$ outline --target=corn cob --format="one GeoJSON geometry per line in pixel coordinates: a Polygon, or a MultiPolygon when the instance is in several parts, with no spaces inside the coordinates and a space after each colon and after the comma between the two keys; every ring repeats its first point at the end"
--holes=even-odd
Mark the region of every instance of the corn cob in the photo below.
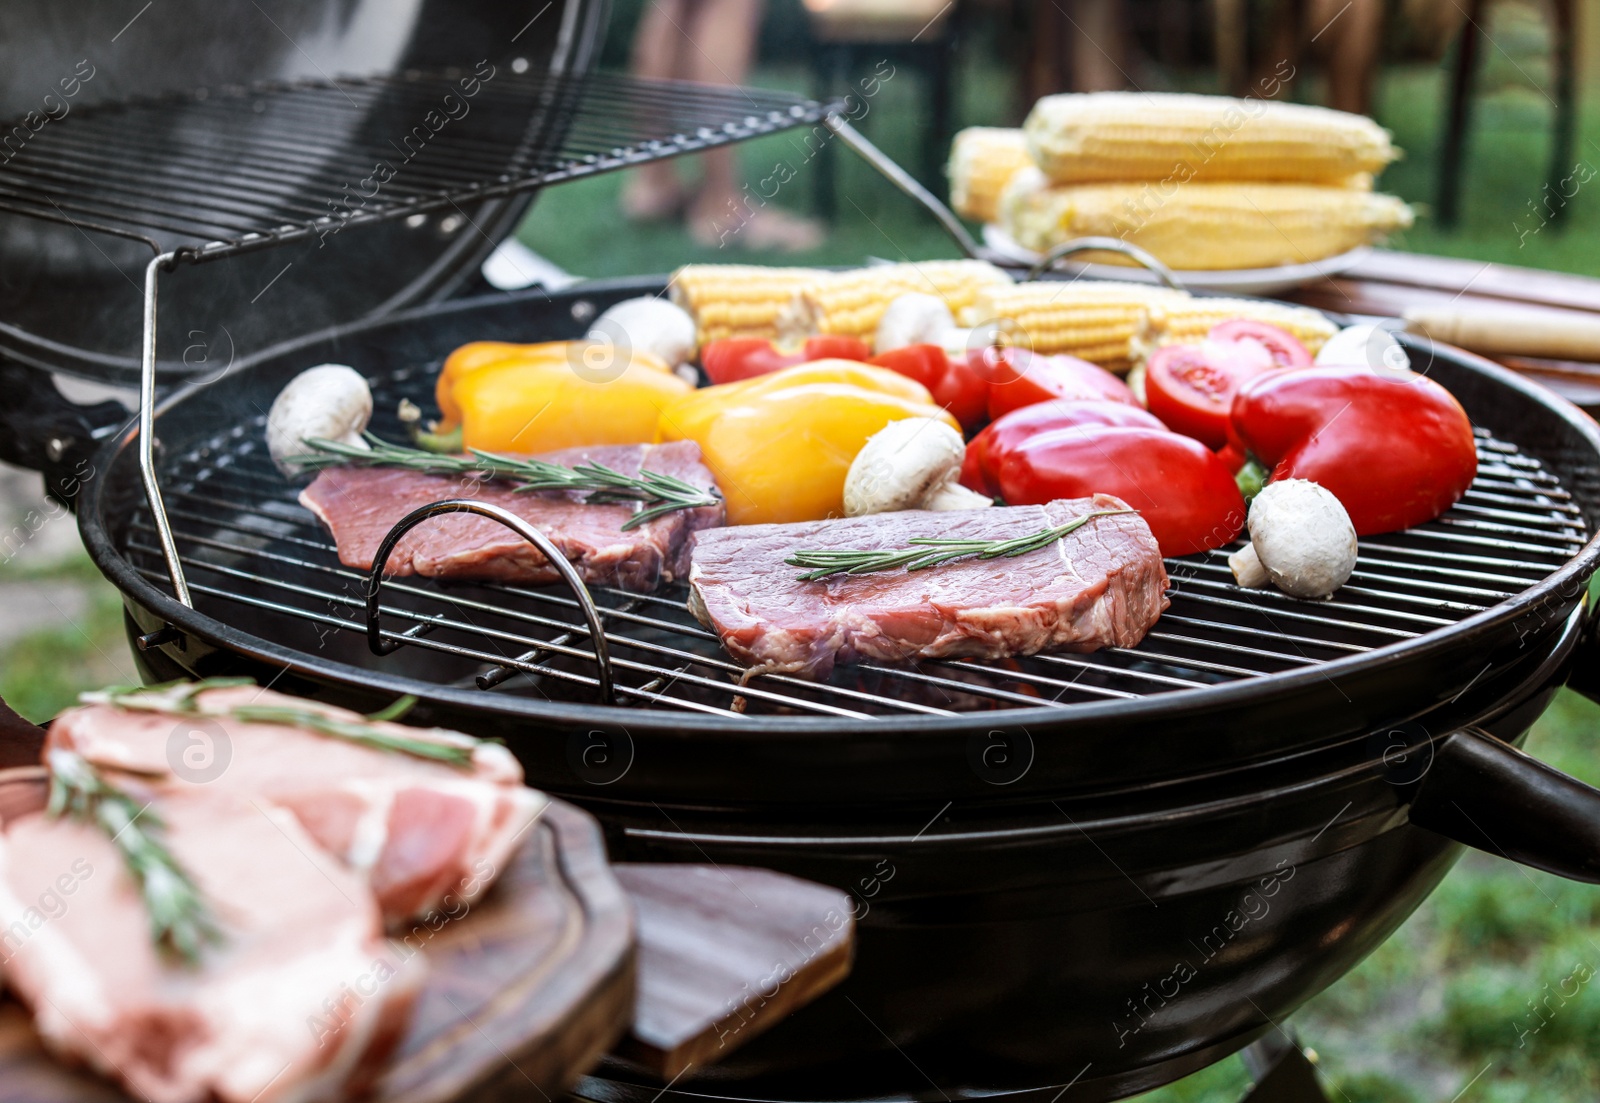
{"type": "Polygon", "coordinates": [[[849,335],[871,342],[884,312],[891,300],[908,293],[917,292],[941,296],[959,321],[985,288],[1010,285],[1011,279],[1004,271],[982,260],[916,262],[884,265],[824,275],[797,291],[778,319],[779,337],[793,339],[812,334],[849,335]]]}
{"type": "Polygon", "coordinates": [[[1186,301],[1151,304],[1129,347],[1136,360],[1142,360],[1158,346],[1171,343],[1195,343],[1203,340],[1215,325],[1236,318],[1246,318],[1272,324],[1290,333],[1315,355],[1339,328],[1319,312],[1309,308],[1252,299],[1192,298],[1186,301]]]}
{"type": "Polygon", "coordinates": [[[974,325],[996,322],[1005,343],[1043,354],[1064,353],[1091,361],[1115,371],[1126,371],[1131,365],[1131,341],[1145,323],[1150,308],[1161,303],[1181,303],[1190,299],[1186,293],[1149,285],[1089,280],[1069,281],[1040,281],[984,290],[970,315],[974,325]]]}
{"type": "MultiPolygon", "coordinates": [[[[1258,268],[1315,261],[1347,251],[1413,222],[1410,209],[1396,197],[1350,189],[1298,184],[1200,183],[1173,185],[1143,183],[1050,186],[1036,170],[1014,178],[1002,198],[1002,222],[1022,246],[1042,252],[1067,239],[1095,235],[1116,237],[1145,249],[1176,270],[1202,270],[1258,268]]],[[[1108,255],[1108,262],[1129,263],[1108,255]]]]}
{"type": "Polygon", "coordinates": [[[826,275],[823,270],[744,265],[692,264],[683,266],[675,272],[669,285],[670,299],[689,313],[696,322],[699,345],[728,336],[774,337],[777,332],[776,319],[796,290],[826,275]]]}
{"type": "Polygon", "coordinates": [[[1106,92],[1047,96],[1038,101],[1023,126],[1033,159],[1054,182],[1240,180],[1334,183],[1361,172],[1376,173],[1398,156],[1386,131],[1367,117],[1312,106],[1214,96],[1106,92]]]}
{"type": "Polygon", "coordinates": [[[998,215],[999,197],[1005,186],[1019,171],[1034,166],[1021,129],[971,127],[958,132],[952,144],[948,169],[951,205],[959,215],[982,222],[994,222],[998,215]]]}

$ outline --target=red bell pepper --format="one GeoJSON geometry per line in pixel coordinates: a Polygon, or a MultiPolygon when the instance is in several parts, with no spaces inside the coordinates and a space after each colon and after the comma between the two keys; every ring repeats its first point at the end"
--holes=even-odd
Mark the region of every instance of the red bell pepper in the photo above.
{"type": "Polygon", "coordinates": [[[1000,492],[992,473],[994,455],[1017,446],[1034,436],[1054,430],[1086,425],[1099,425],[1166,429],[1156,417],[1138,406],[1109,401],[1042,402],[1014,410],[986,426],[966,447],[960,482],[970,489],[993,496],[1000,492]]]}
{"type": "Polygon", "coordinates": [[[1268,374],[1243,386],[1231,407],[1234,432],[1254,456],[1273,469],[1272,480],[1295,478],[1315,481],[1334,494],[1345,507],[1358,535],[1370,535],[1408,528],[1439,516],[1463,495],[1476,473],[1477,460],[1472,425],[1458,401],[1444,388],[1421,374],[1380,373],[1364,368],[1338,366],[1268,374]]]}
{"type": "Polygon", "coordinates": [[[976,368],[989,380],[988,414],[994,421],[1014,410],[1030,405],[1059,399],[1071,401],[1111,401],[1138,406],[1137,400],[1122,379],[1093,363],[1066,355],[1041,356],[1021,349],[986,348],[969,354],[969,360],[977,360],[976,368]]]}
{"type": "Polygon", "coordinates": [[[935,403],[947,409],[964,428],[972,428],[984,419],[988,398],[988,382],[965,357],[951,357],[940,345],[918,344],[897,349],[872,357],[868,363],[887,368],[922,384],[932,395],[935,403]]]}
{"type": "Polygon", "coordinates": [[[817,336],[808,338],[801,347],[784,347],[769,339],[740,337],[723,338],[709,342],[701,349],[701,363],[712,384],[733,382],[766,374],[802,363],[824,359],[867,361],[872,352],[863,340],[846,336],[817,336]]]}
{"type": "Polygon", "coordinates": [[[1191,438],[1163,430],[1112,426],[1083,426],[1042,433],[996,455],[993,471],[1004,500],[1011,504],[1042,504],[1058,498],[1076,498],[1098,493],[1115,494],[1144,517],[1165,556],[1183,555],[1224,546],[1238,536],[1246,519],[1246,506],[1232,475],[1213,453],[1191,438]]]}

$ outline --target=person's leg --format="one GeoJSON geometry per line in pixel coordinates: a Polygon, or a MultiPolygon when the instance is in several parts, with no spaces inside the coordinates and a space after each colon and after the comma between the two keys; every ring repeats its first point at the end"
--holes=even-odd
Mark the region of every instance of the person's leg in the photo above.
{"type": "MultiPolygon", "coordinates": [[[[686,27],[690,43],[686,64],[688,79],[717,84],[742,84],[746,78],[752,61],[763,8],[763,0],[692,0],[691,23],[686,27]]],[[[700,197],[694,205],[697,211],[708,203],[719,213],[727,202],[739,197],[739,180],[733,146],[724,146],[707,152],[703,158],[705,175],[700,197]]]]}
{"type": "MultiPolygon", "coordinates": [[[[742,187],[733,146],[721,146],[703,154],[704,180],[688,212],[688,227],[695,240],[704,245],[801,250],[820,244],[823,230],[815,223],[762,202],[762,195],[747,196],[742,187]]],[[[753,62],[764,0],[690,0],[690,21],[685,26],[689,50],[685,59],[689,79],[718,84],[744,83],[753,62]]]]}
{"type": "MultiPolygon", "coordinates": [[[[631,75],[648,79],[673,79],[688,76],[686,52],[693,52],[682,30],[693,0],[648,0],[634,37],[630,66],[631,75]]],[[[651,162],[632,173],[623,193],[622,206],[627,217],[644,220],[674,216],[682,209],[685,199],[674,161],[651,162]]]]}
{"type": "Polygon", "coordinates": [[[1370,115],[1378,57],[1381,48],[1385,10],[1384,0],[1350,0],[1349,9],[1334,16],[1326,37],[1334,40],[1328,44],[1328,82],[1329,106],[1340,110],[1370,115]]]}

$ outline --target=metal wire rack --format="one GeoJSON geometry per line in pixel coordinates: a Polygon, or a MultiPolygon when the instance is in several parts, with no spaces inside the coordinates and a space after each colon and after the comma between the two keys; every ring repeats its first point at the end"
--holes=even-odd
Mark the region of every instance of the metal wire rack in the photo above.
{"type": "Polygon", "coordinates": [[[829,106],[779,92],[601,75],[561,76],[481,66],[477,69],[222,87],[83,109],[31,132],[22,122],[0,128],[0,210],[136,240],[178,259],[207,259],[341,231],[349,226],[468,206],[477,201],[797,127],[822,123],[829,106]]]}
{"type": "MultiPolygon", "coordinates": [[[[1588,536],[1580,512],[1553,474],[1513,445],[1479,432],[1479,474],[1465,498],[1440,519],[1403,533],[1363,539],[1356,574],[1329,602],[1310,602],[1233,586],[1224,550],[1166,561],[1172,579],[1171,608],[1138,647],[1085,654],[1051,654],[994,662],[958,660],[842,668],[825,684],[771,674],[740,683],[744,670],[687,611],[681,585],[650,596],[594,587],[620,705],[656,707],[726,715],[731,712],[848,717],[942,713],[1140,697],[1302,668],[1407,640],[1490,607],[1546,578],[1579,550],[1588,536]]],[[[376,665],[426,682],[577,701],[596,701],[601,690],[596,661],[579,603],[563,588],[391,579],[382,590],[383,641],[404,645],[384,660],[368,650],[364,615],[367,575],[340,565],[331,539],[269,462],[259,419],[228,429],[162,466],[174,532],[200,610],[227,623],[250,622],[272,638],[357,665],[376,665]]],[[[146,510],[131,519],[126,550],[137,569],[158,584],[165,576],[156,530],[146,510]]],[[[416,365],[372,381],[379,411],[426,383],[427,367],[416,365]]],[[[401,426],[379,417],[379,435],[398,436],[401,426]]]]}

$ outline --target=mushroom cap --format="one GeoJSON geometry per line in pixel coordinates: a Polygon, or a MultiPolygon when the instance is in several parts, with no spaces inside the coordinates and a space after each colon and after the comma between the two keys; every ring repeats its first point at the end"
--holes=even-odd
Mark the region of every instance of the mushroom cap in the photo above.
{"type": "Polygon", "coordinates": [[[1333,366],[1356,366],[1365,365],[1381,371],[1409,372],[1411,368],[1408,355],[1388,327],[1374,324],[1358,324],[1341,329],[1320,349],[1315,358],[1315,364],[1333,366]]]}
{"type": "Polygon", "coordinates": [[[597,317],[587,334],[588,338],[651,353],[672,366],[692,361],[697,349],[697,330],[693,318],[680,307],[664,298],[644,296],[618,302],[597,317]]]}
{"type": "Polygon", "coordinates": [[[306,453],[305,439],[316,437],[367,448],[362,435],[372,414],[373,400],[366,380],[348,365],[324,364],[302,371],[284,387],[274,401],[267,418],[266,435],[270,455],[281,472],[292,477],[301,469],[284,462],[286,457],[306,453]]]}
{"type": "Polygon", "coordinates": [[[853,461],[845,479],[843,496],[846,516],[856,516],[922,507],[924,500],[958,476],[966,448],[960,434],[940,419],[921,417],[898,419],[871,436],[853,461]]]}
{"type": "Polygon", "coordinates": [[[1278,588],[1294,597],[1313,598],[1327,597],[1347,581],[1354,569],[1358,549],[1356,532],[1345,509],[1332,493],[1310,480],[1290,479],[1269,483],[1253,500],[1247,521],[1252,544],[1259,561],[1278,588]]]}
{"type": "Polygon", "coordinates": [[[899,295],[889,303],[879,322],[875,335],[874,350],[880,353],[916,344],[939,343],[946,332],[956,328],[956,321],[945,301],[937,295],[916,292],[899,295]]]}

